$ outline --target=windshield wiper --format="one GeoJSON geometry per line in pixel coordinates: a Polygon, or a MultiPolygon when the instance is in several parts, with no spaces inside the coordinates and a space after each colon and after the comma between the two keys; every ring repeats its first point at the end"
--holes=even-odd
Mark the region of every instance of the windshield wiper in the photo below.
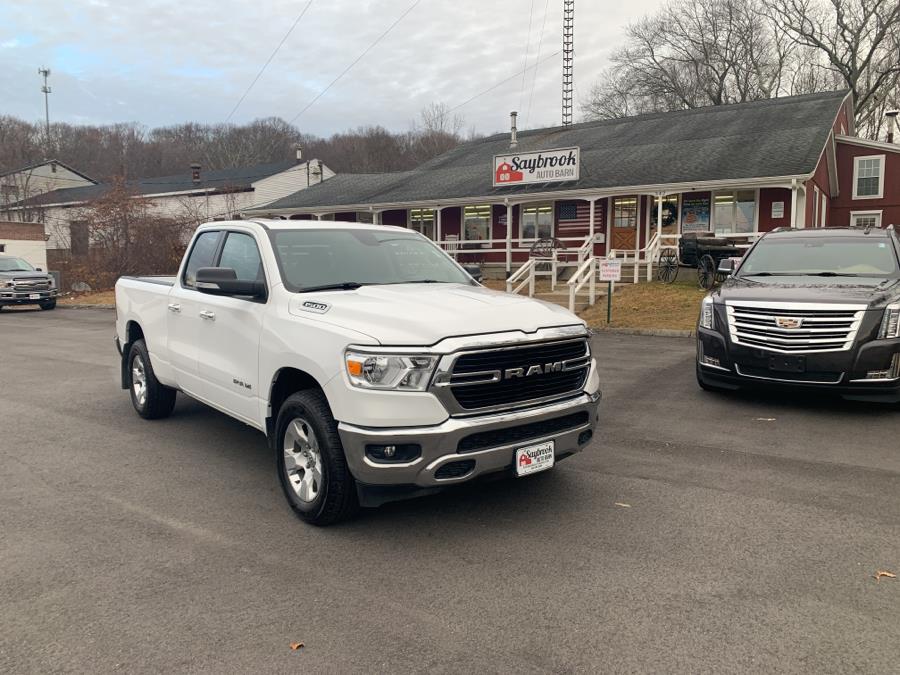
{"type": "Polygon", "coordinates": [[[763,272],[747,272],[739,274],[741,277],[752,276],[797,276],[793,273],[761,271],[763,272]]]}
{"type": "Polygon", "coordinates": [[[454,283],[456,282],[443,281],[432,279],[421,279],[417,280],[409,280],[403,281],[389,282],[383,285],[410,284],[422,284],[445,283],[454,283]]]}
{"type": "Polygon", "coordinates": [[[847,273],[841,273],[830,271],[821,271],[823,272],[811,273],[803,273],[802,276],[808,276],[831,277],[854,277],[859,275],[847,273]]]}
{"type": "Polygon", "coordinates": [[[366,284],[358,282],[340,282],[338,283],[326,284],[301,288],[298,292],[304,293],[317,291],[332,290],[354,290],[359,288],[366,284]]]}

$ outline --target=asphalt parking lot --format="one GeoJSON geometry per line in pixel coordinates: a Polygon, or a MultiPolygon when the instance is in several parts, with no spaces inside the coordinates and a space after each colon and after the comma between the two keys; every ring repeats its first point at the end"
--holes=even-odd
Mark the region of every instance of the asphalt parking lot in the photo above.
{"type": "Polygon", "coordinates": [[[316,530],[294,518],[280,493],[263,435],[182,396],[172,419],[149,423],[138,418],[118,385],[112,311],[0,312],[0,672],[90,671],[323,672],[897,672],[900,661],[900,579],[874,580],[876,570],[900,571],[900,410],[868,404],[704,393],[694,383],[691,339],[605,335],[594,339],[604,383],[601,430],[589,449],[545,474],[383,507],[342,526],[316,530]]]}

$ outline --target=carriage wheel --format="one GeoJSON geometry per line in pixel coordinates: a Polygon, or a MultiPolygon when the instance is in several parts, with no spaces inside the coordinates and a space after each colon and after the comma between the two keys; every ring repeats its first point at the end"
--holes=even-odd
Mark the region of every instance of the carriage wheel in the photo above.
{"type": "Polygon", "coordinates": [[[712,289],[715,284],[717,275],[716,271],[717,267],[714,259],[711,255],[707,254],[701,257],[698,264],[698,282],[701,288],[708,290],[712,289]]]}
{"type": "Polygon", "coordinates": [[[677,277],[679,269],[679,265],[677,255],[673,249],[666,249],[661,252],[658,264],[657,275],[657,279],[663,283],[668,284],[673,283],[677,277]]]}

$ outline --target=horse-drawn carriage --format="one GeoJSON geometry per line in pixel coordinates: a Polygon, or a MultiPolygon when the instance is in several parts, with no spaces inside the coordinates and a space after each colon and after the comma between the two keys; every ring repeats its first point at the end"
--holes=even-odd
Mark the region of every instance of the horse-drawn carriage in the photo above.
{"type": "Polygon", "coordinates": [[[697,268],[699,286],[705,289],[710,289],[718,282],[723,281],[726,275],[718,271],[720,262],[725,259],[741,257],[745,249],[727,238],[711,236],[701,233],[686,233],[680,237],[677,248],[669,247],[661,249],[658,261],[657,279],[664,283],[671,283],[676,280],[680,265],[697,268]]]}

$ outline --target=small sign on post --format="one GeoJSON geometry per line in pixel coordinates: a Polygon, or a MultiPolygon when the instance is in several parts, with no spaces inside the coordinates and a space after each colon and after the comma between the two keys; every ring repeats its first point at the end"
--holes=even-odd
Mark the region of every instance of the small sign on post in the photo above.
{"type": "Polygon", "coordinates": [[[612,297],[614,290],[614,282],[621,280],[622,260],[611,259],[601,259],[599,262],[599,277],[600,281],[608,281],[607,306],[607,324],[611,324],[611,315],[612,297]]]}

